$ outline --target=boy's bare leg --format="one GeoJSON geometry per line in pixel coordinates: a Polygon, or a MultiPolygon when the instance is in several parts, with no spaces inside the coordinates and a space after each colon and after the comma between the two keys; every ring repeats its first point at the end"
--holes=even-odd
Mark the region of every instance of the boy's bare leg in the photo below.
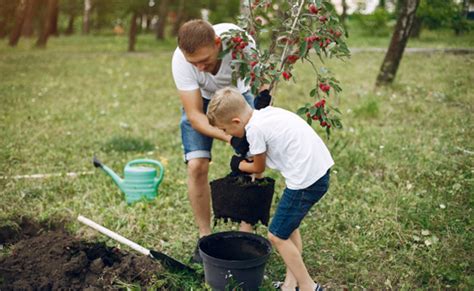
{"type": "MultiPolygon", "coordinates": [[[[284,282],[282,286],[281,287],[282,290],[295,290],[295,289],[298,285],[297,279],[296,278],[288,267],[286,269],[286,274],[284,282]]],[[[298,227],[296,230],[295,229],[289,238],[289,240],[290,240],[294,243],[298,250],[301,255],[302,253],[302,241],[300,233],[298,227]]]]}
{"type": "Polygon", "coordinates": [[[239,229],[240,231],[252,233],[253,231],[253,226],[251,224],[244,222],[246,221],[241,221],[239,229]]]}
{"type": "Polygon", "coordinates": [[[191,205],[196,223],[199,229],[199,237],[205,236],[211,234],[210,221],[211,217],[210,208],[210,187],[208,181],[209,159],[205,158],[196,158],[188,161],[187,167],[188,173],[188,178],[187,182],[188,188],[188,195],[191,205]]]}
{"type": "Polygon", "coordinates": [[[303,261],[302,256],[300,252],[294,242],[290,239],[284,240],[277,237],[270,233],[269,232],[268,236],[270,240],[282,257],[286,265],[290,270],[293,275],[298,283],[299,290],[304,291],[312,291],[316,288],[316,284],[311,278],[303,261]]]}

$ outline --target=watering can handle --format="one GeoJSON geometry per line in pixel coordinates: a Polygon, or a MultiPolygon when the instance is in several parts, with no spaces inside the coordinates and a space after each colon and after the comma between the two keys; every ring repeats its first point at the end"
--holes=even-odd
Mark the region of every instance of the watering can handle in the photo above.
{"type": "Polygon", "coordinates": [[[159,162],[155,160],[149,159],[139,159],[128,162],[126,165],[126,167],[137,164],[151,164],[159,167],[160,168],[160,172],[157,183],[159,185],[161,182],[163,178],[164,174],[164,169],[163,165],[159,162]]]}

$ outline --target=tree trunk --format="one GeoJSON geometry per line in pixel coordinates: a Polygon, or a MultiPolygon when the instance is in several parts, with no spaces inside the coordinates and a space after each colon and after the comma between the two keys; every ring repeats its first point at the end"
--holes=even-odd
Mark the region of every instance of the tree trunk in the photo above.
{"type": "Polygon", "coordinates": [[[410,38],[419,38],[422,28],[422,18],[415,16],[414,23],[413,21],[413,26],[410,33],[410,38]]]}
{"type": "Polygon", "coordinates": [[[143,14],[138,14],[137,19],[137,34],[141,34],[142,32],[142,28],[143,14]]]}
{"type": "Polygon", "coordinates": [[[27,9],[26,10],[29,1],[27,0],[21,0],[16,8],[15,17],[15,23],[10,35],[9,41],[9,45],[13,47],[16,46],[20,38],[22,29],[26,15],[27,9]]]}
{"type": "Polygon", "coordinates": [[[66,35],[70,35],[74,33],[74,24],[75,16],[74,14],[70,14],[69,16],[68,25],[65,32],[66,35]]]}
{"type": "Polygon", "coordinates": [[[128,51],[131,52],[135,51],[135,47],[137,30],[137,22],[138,14],[135,10],[132,14],[130,26],[129,37],[129,44],[128,51]]]}
{"type": "Polygon", "coordinates": [[[347,31],[346,18],[347,20],[347,4],[346,0],[342,0],[342,8],[341,21],[345,31],[347,31]]]}
{"type": "Polygon", "coordinates": [[[376,82],[376,86],[384,85],[392,83],[396,75],[398,67],[403,55],[404,50],[406,46],[415,17],[417,8],[419,4],[420,0],[405,0],[402,6],[391,41],[383,62],[376,82]]]}
{"type": "Polygon", "coordinates": [[[84,0],[84,6],[83,25],[83,34],[89,34],[90,30],[90,15],[92,6],[91,4],[91,0],[84,0]]]}
{"type": "Polygon", "coordinates": [[[165,30],[168,11],[168,0],[161,0],[160,3],[159,12],[159,16],[157,24],[156,33],[156,38],[159,40],[163,40],[165,37],[165,30]]]}
{"type": "Polygon", "coordinates": [[[44,48],[46,46],[47,42],[48,39],[51,34],[54,25],[55,17],[55,12],[57,8],[58,4],[58,0],[48,0],[47,5],[47,9],[46,14],[43,20],[41,25],[42,29],[41,29],[39,37],[36,43],[36,47],[44,48]]]}
{"type": "Polygon", "coordinates": [[[34,29],[33,28],[33,21],[36,15],[37,15],[38,5],[38,0],[29,0],[26,9],[26,13],[24,22],[22,30],[22,35],[26,37],[32,37],[34,29]]]}
{"type": "Polygon", "coordinates": [[[56,2],[56,6],[54,8],[53,13],[51,19],[51,28],[50,35],[59,36],[58,26],[59,8],[58,2],[56,2]]]}
{"type": "Polygon", "coordinates": [[[386,5],[386,1],[384,0],[379,0],[379,7],[383,9],[385,9],[386,5]]]}
{"type": "Polygon", "coordinates": [[[145,15],[146,19],[146,25],[145,32],[150,32],[151,25],[152,15],[147,14],[145,15]]]}
{"type": "Polygon", "coordinates": [[[183,21],[184,17],[185,9],[184,11],[185,5],[185,1],[183,0],[179,0],[179,3],[177,13],[176,20],[173,27],[173,35],[176,36],[177,36],[179,29],[183,21]]]}
{"type": "Polygon", "coordinates": [[[469,9],[470,1],[468,0],[463,0],[462,5],[462,14],[463,18],[467,18],[468,12],[469,14],[469,9]]]}

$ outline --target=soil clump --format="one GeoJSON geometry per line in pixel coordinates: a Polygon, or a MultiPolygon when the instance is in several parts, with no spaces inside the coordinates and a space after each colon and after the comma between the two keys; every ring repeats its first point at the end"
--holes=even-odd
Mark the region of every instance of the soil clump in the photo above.
{"type": "Polygon", "coordinates": [[[15,243],[10,248],[3,250],[4,254],[0,253],[0,290],[35,290],[80,289],[97,290],[106,288],[111,289],[119,282],[134,283],[143,286],[149,285],[156,276],[163,271],[160,264],[145,256],[140,256],[123,251],[116,248],[107,247],[104,243],[88,242],[75,237],[60,228],[49,230],[42,228],[40,224],[32,221],[24,220],[18,227],[4,226],[0,229],[0,245],[15,243]]]}

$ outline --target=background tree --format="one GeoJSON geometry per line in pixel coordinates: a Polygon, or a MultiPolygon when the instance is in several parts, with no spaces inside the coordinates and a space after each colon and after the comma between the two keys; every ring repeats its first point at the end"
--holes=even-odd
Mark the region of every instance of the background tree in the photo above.
{"type": "Polygon", "coordinates": [[[172,30],[173,36],[177,36],[180,26],[184,23],[185,9],[185,0],[179,0],[178,3],[177,7],[175,11],[176,15],[175,22],[172,30]]]}
{"type": "Polygon", "coordinates": [[[125,4],[124,10],[130,16],[129,33],[129,40],[128,51],[131,52],[135,51],[135,47],[138,29],[138,25],[137,22],[141,15],[150,14],[157,14],[156,5],[151,5],[150,6],[151,2],[147,0],[133,0],[125,4]]]}
{"type": "Polygon", "coordinates": [[[9,39],[9,45],[15,47],[18,43],[19,39],[20,39],[24,21],[26,16],[27,10],[27,8],[29,0],[21,0],[17,2],[17,6],[15,8],[15,18],[14,25],[11,31],[9,39]]]}
{"type": "Polygon", "coordinates": [[[156,38],[159,40],[163,40],[165,37],[165,30],[167,22],[168,10],[168,0],[160,0],[159,8],[158,21],[156,27],[156,38]]]}
{"type": "Polygon", "coordinates": [[[68,18],[67,25],[65,32],[66,36],[74,33],[74,25],[76,17],[81,14],[84,2],[83,0],[61,0],[60,3],[60,12],[66,16],[68,18]]]}
{"type": "Polygon", "coordinates": [[[404,1],[400,11],[395,29],[393,33],[389,47],[383,62],[378,76],[376,82],[376,86],[378,86],[392,83],[396,75],[396,73],[409,37],[416,13],[420,0],[399,0],[404,1]]]}
{"type": "Polygon", "coordinates": [[[202,4],[200,4],[200,1],[192,1],[181,0],[177,1],[172,1],[175,5],[172,10],[176,12],[176,18],[172,28],[173,36],[176,36],[181,25],[187,21],[193,19],[201,18],[201,12],[202,4]]]}
{"type": "Polygon", "coordinates": [[[378,3],[379,8],[384,9],[386,9],[386,0],[379,0],[379,5],[378,3]]]}
{"type": "Polygon", "coordinates": [[[49,36],[54,32],[54,28],[57,27],[57,16],[56,16],[58,8],[58,0],[47,0],[47,8],[45,17],[43,17],[41,26],[41,30],[38,39],[36,43],[36,47],[44,48],[46,46],[49,36]]]}
{"type": "Polygon", "coordinates": [[[18,2],[19,1],[1,0],[0,1],[0,38],[4,38],[9,34],[12,29],[15,22],[15,14],[18,2]]]}
{"type": "Polygon", "coordinates": [[[341,22],[346,32],[347,32],[347,7],[347,0],[342,0],[341,3],[342,9],[341,18],[341,22]]]}
{"type": "Polygon", "coordinates": [[[43,7],[39,7],[40,4],[44,5],[44,1],[36,0],[28,0],[27,3],[25,18],[22,29],[22,35],[26,37],[32,37],[34,32],[34,21],[36,17],[38,14],[38,10],[42,8],[43,7]]]}
{"type": "Polygon", "coordinates": [[[439,29],[445,27],[450,27],[454,17],[456,16],[456,8],[457,4],[452,0],[420,0],[420,4],[418,9],[416,15],[411,35],[411,37],[419,37],[420,34],[423,27],[433,30],[439,29]]]}
{"type": "Polygon", "coordinates": [[[82,30],[83,34],[89,34],[90,30],[90,21],[92,6],[92,0],[84,0],[83,15],[83,23],[82,30]]]}
{"type": "Polygon", "coordinates": [[[209,10],[209,21],[212,23],[230,22],[234,22],[237,15],[239,15],[240,9],[240,4],[241,6],[240,0],[208,0],[203,3],[205,8],[209,10]]]}

